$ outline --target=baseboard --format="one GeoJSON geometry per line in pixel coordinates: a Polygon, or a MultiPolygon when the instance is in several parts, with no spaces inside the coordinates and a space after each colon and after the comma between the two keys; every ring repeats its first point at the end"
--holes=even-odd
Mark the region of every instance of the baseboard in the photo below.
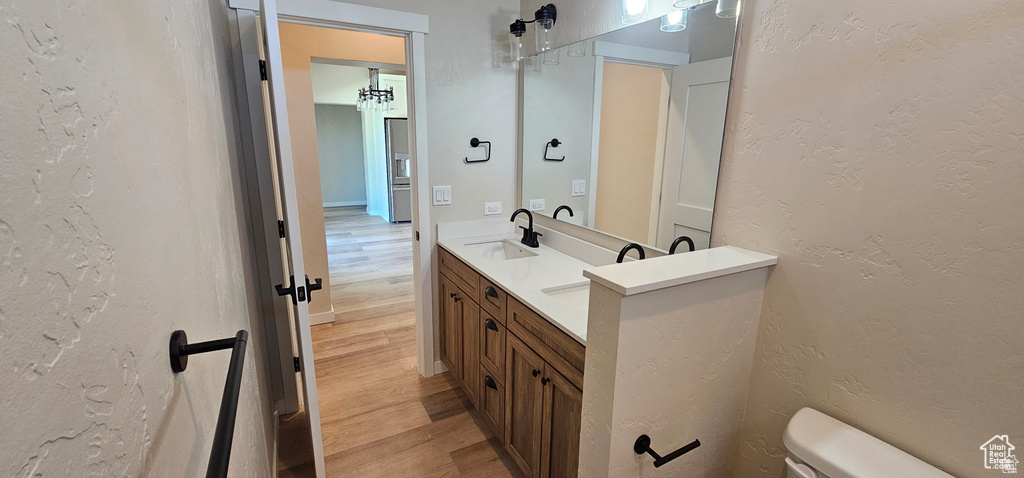
{"type": "Polygon", "coordinates": [[[448,371],[448,370],[445,364],[441,360],[437,360],[434,364],[434,374],[440,374],[448,371]]]}
{"type": "Polygon", "coordinates": [[[335,312],[332,304],[332,308],[328,311],[315,314],[310,314],[310,325],[318,325],[322,324],[331,323],[335,321],[335,312]]]}
{"type": "Polygon", "coordinates": [[[366,206],[367,202],[365,200],[361,201],[353,201],[331,202],[324,202],[323,205],[324,208],[333,207],[362,206],[366,206]]]}

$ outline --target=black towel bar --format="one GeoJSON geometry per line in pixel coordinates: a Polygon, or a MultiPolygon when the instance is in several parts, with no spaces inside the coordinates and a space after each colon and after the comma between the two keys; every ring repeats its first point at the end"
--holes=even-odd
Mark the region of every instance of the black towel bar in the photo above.
{"type": "Polygon", "coordinates": [[[701,445],[699,440],[695,440],[679,449],[663,457],[658,454],[650,447],[651,443],[650,437],[646,435],[641,435],[636,441],[634,445],[634,451],[640,455],[646,453],[650,455],[655,459],[654,466],[657,468],[693,450],[701,445]]]}
{"type": "Polygon", "coordinates": [[[244,362],[245,349],[248,338],[248,332],[240,329],[235,337],[192,344],[188,343],[187,336],[183,330],[172,331],[170,342],[170,360],[172,370],[176,373],[182,372],[187,368],[189,355],[204,353],[231,348],[232,351],[217,422],[206,477],[211,478],[226,477],[229,462],[244,362]]]}

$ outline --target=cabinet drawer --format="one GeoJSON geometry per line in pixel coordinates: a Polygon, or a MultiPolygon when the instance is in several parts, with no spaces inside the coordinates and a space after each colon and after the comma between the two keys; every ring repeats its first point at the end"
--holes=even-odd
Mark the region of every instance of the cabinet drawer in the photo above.
{"type": "Polygon", "coordinates": [[[505,291],[484,277],[480,275],[479,287],[480,293],[479,304],[492,315],[497,320],[504,325],[505,317],[506,299],[507,295],[505,291]]]}
{"type": "Polygon", "coordinates": [[[585,347],[567,334],[514,298],[508,297],[507,302],[506,326],[508,330],[554,367],[575,386],[582,390],[585,358],[585,347]]]}
{"type": "Polygon", "coordinates": [[[450,279],[471,299],[476,303],[479,299],[479,293],[480,277],[478,273],[469,266],[441,247],[438,246],[439,270],[450,279]]]}
{"type": "Polygon", "coordinates": [[[479,400],[479,409],[482,419],[491,429],[494,433],[496,438],[504,445],[504,433],[505,413],[504,409],[505,389],[501,382],[499,381],[488,372],[485,367],[481,367],[480,374],[480,379],[481,386],[479,400]]]}
{"type": "Polygon", "coordinates": [[[500,384],[504,384],[505,378],[505,358],[506,328],[483,308],[480,315],[482,321],[480,325],[480,363],[489,369],[493,376],[500,384]]]}

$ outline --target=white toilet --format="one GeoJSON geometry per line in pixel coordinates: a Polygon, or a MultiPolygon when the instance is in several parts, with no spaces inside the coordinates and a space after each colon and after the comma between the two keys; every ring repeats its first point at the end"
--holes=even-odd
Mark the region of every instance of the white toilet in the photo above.
{"type": "Polygon", "coordinates": [[[789,455],[786,459],[788,478],[882,478],[888,477],[911,478],[935,478],[952,476],[937,469],[914,457],[874,437],[811,408],[803,408],[792,417],[784,433],[784,442],[789,455]]]}

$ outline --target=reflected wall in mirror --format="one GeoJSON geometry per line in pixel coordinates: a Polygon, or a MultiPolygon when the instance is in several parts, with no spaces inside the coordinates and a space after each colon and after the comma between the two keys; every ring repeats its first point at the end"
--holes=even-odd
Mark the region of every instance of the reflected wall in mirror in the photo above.
{"type": "Polygon", "coordinates": [[[677,236],[690,236],[699,250],[709,245],[729,89],[737,18],[717,18],[714,1],[687,10],[685,28],[678,31],[679,15],[673,15],[665,32],[661,17],[562,48],[557,64],[544,63],[542,57],[533,57],[523,64],[522,180],[520,187],[523,208],[551,217],[557,210],[557,219],[666,250],[677,236]]]}

